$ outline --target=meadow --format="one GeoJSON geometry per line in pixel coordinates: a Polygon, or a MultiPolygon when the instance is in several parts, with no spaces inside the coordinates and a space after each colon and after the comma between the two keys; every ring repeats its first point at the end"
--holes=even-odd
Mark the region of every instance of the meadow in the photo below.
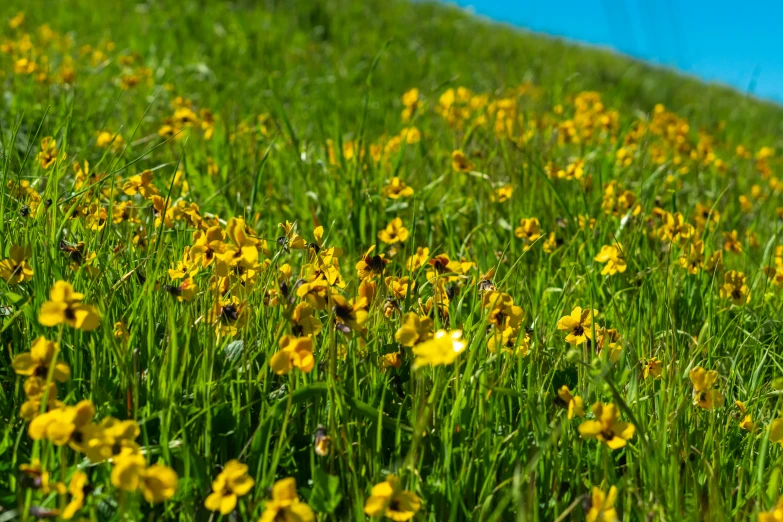
{"type": "Polygon", "coordinates": [[[0,520],[364,521],[783,520],[782,310],[783,306],[783,108],[624,58],[495,25],[434,2],[326,0],[89,2],[85,0],[9,0],[0,5],[0,226],[0,520]]]}

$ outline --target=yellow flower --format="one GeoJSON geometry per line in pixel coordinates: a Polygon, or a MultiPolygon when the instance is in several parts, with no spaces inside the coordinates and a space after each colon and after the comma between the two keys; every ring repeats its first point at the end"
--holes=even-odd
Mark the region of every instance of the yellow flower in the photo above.
{"type": "Polygon", "coordinates": [[[24,13],[20,11],[15,16],[10,19],[8,24],[10,29],[16,29],[20,27],[24,23],[25,15],[24,13]]]}
{"type": "Polygon", "coordinates": [[[409,107],[413,106],[417,104],[419,100],[419,88],[411,88],[403,94],[402,98],[402,102],[405,107],[409,107]]]}
{"type": "Polygon", "coordinates": [[[599,262],[606,263],[601,273],[603,275],[612,275],[625,272],[627,268],[623,253],[619,245],[604,245],[599,253],[594,259],[599,262]]]}
{"type": "Polygon", "coordinates": [[[141,449],[135,440],[140,435],[140,429],[137,422],[133,420],[120,421],[110,416],[103,419],[98,426],[98,434],[87,446],[85,453],[89,460],[94,463],[99,463],[122,454],[141,453],[141,449]]]}
{"type": "Polygon", "coordinates": [[[491,330],[490,337],[488,341],[488,350],[492,353],[496,353],[499,348],[509,353],[514,353],[516,348],[516,353],[527,356],[530,348],[530,336],[525,332],[520,339],[518,329],[507,327],[502,330],[494,326],[491,330]]]}
{"type": "Polygon", "coordinates": [[[630,190],[625,190],[620,186],[616,180],[606,185],[604,189],[602,207],[606,215],[613,215],[617,217],[622,217],[629,213],[635,216],[641,213],[641,205],[638,204],[636,196],[630,190]]]}
{"type": "Polygon", "coordinates": [[[154,464],[146,469],[141,484],[142,493],[146,501],[153,504],[162,502],[168,500],[173,497],[176,491],[178,483],[178,477],[175,471],[167,466],[159,464],[154,464]]]}
{"type": "Polygon", "coordinates": [[[385,280],[386,285],[389,290],[392,297],[396,299],[404,299],[407,295],[409,290],[415,289],[415,281],[411,281],[408,277],[399,277],[387,276],[385,280]]]}
{"type": "Polygon", "coordinates": [[[693,403],[704,409],[709,410],[723,405],[724,399],[721,393],[717,390],[711,389],[718,377],[718,372],[714,370],[708,371],[699,366],[694,368],[689,372],[689,376],[694,388],[694,394],[693,403]]]}
{"type": "Polygon", "coordinates": [[[417,127],[413,126],[414,127],[406,127],[401,130],[399,134],[399,138],[404,139],[406,144],[413,144],[421,142],[421,132],[417,127]]]}
{"type": "Polygon", "coordinates": [[[220,171],[220,167],[219,166],[212,157],[207,157],[207,173],[210,177],[214,177],[218,175],[220,171]]]}
{"type": "MultiPolygon", "coordinates": [[[[569,332],[565,339],[566,342],[575,346],[582,344],[593,338],[593,333],[592,329],[594,317],[599,314],[597,310],[583,309],[577,306],[573,310],[570,315],[566,315],[559,320],[557,324],[557,330],[569,332]]],[[[596,323],[596,331],[600,328],[596,323]]]]}
{"type": "Polygon", "coordinates": [[[576,395],[572,395],[570,390],[567,385],[563,385],[558,391],[558,398],[567,409],[567,414],[569,420],[576,416],[583,417],[585,416],[584,403],[581,397],[576,395]]]}
{"type": "Polygon", "coordinates": [[[592,489],[591,500],[592,498],[591,506],[586,517],[587,522],[614,522],[618,520],[617,513],[614,506],[617,496],[617,490],[615,486],[611,486],[607,495],[599,488],[594,486],[592,489]]]}
{"type": "Polygon", "coordinates": [[[41,144],[41,152],[39,152],[37,158],[42,169],[47,169],[52,166],[57,159],[58,152],[56,147],[57,145],[53,137],[49,136],[42,139],[41,144]]]}
{"type": "Polygon", "coordinates": [[[176,297],[179,302],[191,301],[198,293],[198,286],[192,278],[186,278],[179,286],[165,285],[164,288],[167,292],[176,297]]]}
{"type": "Polygon", "coordinates": [[[215,331],[217,336],[233,336],[246,325],[250,314],[249,308],[242,304],[237,297],[233,296],[227,299],[217,299],[213,307],[207,315],[207,319],[208,323],[215,326],[215,331]]]}
{"type": "Polygon", "coordinates": [[[533,216],[532,218],[523,218],[520,222],[520,226],[516,228],[514,233],[516,237],[524,240],[526,244],[525,251],[527,251],[532,243],[536,241],[541,235],[539,220],[533,216]]]}
{"type": "Polygon", "coordinates": [[[524,318],[524,311],[520,306],[514,305],[513,297],[506,293],[499,292],[495,290],[489,290],[482,297],[482,304],[485,309],[489,310],[489,323],[495,327],[497,331],[501,332],[510,327],[514,333],[518,332],[524,318]]]}
{"type": "Polygon", "coordinates": [[[212,112],[208,109],[204,108],[200,110],[201,123],[201,127],[204,132],[204,139],[208,141],[212,139],[214,132],[216,118],[212,112]]]}
{"type": "Polygon", "coordinates": [[[224,242],[226,237],[223,229],[219,226],[208,227],[206,232],[199,230],[194,231],[193,240],[194,244],[190,250],[190,256],[192,260],[196,265],[200,265],[205,268],[211,265],[215,259],[217,254],[222,254],[225,250],[226,246],[224,242]]]}
{"type": "Polygon", "coordinates": [[[699,270],[704,266],[704,242],[700,240],[695,240],[685,247],[683,254],[678,259],[678,264],[690,273],[694,275],[698,274],[699,270]]]}
{"type": "Polygon", "coordinates": [[[278,242],[288,249],[303,249],[307,248],[307,242],[299,235],[295,232],[296,228],[295,223],[291,223],[286,220],[285,223],[279,223],[278,227],[284,229],[285,235],[278,239],[278,242]]]}
{"type": "Polygon", "coordinates": [[[555,232],[551,232],[547,238],[544,242],[542,246],[544,253],[550,254],[554,252],[562,242],[562,240],[556,237],[555,232]]]}
{"type": "Polygon", "coordinates": [[[311,279],[300,285],[296,291],[297,296],[309,305],[313,310],[324,310],[327,306],[327,299],[329,288],[328,282],[322,277],[311,277],[311,279]]]}
{"type": "Polygon", "coordinates": [[[618,361],[623,349],[619,332],[615,329],[601,327],[597,329],[597,338],[596,349],[599,354],[603,352],[605,348],[608,352],[609,359],[613,364],[618,361]]]}
{"type": "MultiPolygon", "coordinates": [[[[14,64],[14,70],[15,74],[32,74],[37,68],[37,64],[33,61],[27,58],[21,58],[16,60],[14,64]]],[[[44,162],[41,158],[44,151],[39,154],[39,161],[41,164],[42,168],[48,168],[48,166],[44,166],[44,162]]]]}
{"type": "Polygon", "coordinates": [[[735,400],[735,404],[739,411],[740,415],[745,416],[739,423],[740,428],[747,431],[752,432],[757,431],[757,425],[753,422],[750,414],[748,414],[744,403],[738,400],[735,400]]]}
{"type": "Polygon", "coordinates": [[[158,503],[171,499],[176,492],[178,481],[178,477],[175,471],[167,466],[160,464],[155,464],[148,467],[145,458],[141,453],[129,449],[125,449],[114,458],[111,476],[111,481],[114,486],[124,491],[133,492],[140,489],[146,501],[150,503],[158,503]]]}
{"type": "Polygon", "coordinates": [[[111,481],[112,485],[124,491],[133,492],[138,490],[146,469],[146,461],[144,457],[141,453],[126,450],[114,458],[111,476],[111,481]]]}
{"type": "Polygon", "coordinates": [[[751,414],[747,414],[744,418],[740,423],[740,428],[744,430],[752,432],[756,431],[756,424],[752,420],[751,414]]]}
{"type": "Polygon", "coordinates": [[[431,366],[448,365],[452,364],[460,353],[464,351],[467,345],[462,339],[462,332],[458,330],[451,331],[439,330],[432,339],[426,341],[416,345],[412,349],[413,353],[416,357],[412,364],[414,369],[424,366],[431,366]]]}
{"type": "Polygon", "coordinates": [[[41,491],[45,496],[55,491],[63,495],[66,491],[65,485],[60,482],[52,481],[49,472],[43,469],[39,459],[33,459],[30,464],[21,464],[18,469],[25,475],[22,484],[41,491]]]}
{"type": "Polygon", "coordinates": [[[418,88],[412,88],[404,93],[402,97],[402,101],[404,108],[401,114],[402,120],[404,122],[409,122],[421,104],[418,88]]]}
{"type": "Polygon", "coordinates": [[[244,219],[240,218],[232,218],[227,222],[226,231],[228,237],[231,241],[231,245],[227,246],[223,255],[232,268],[241,267],[247,269],[254,269],[257,265],[259,255],[258,248],[260,241],[255,237],[248,234],[249,228],[245,223],[244,219]]]}
{"type": "Polygon", "coordinates": [[[85,498],[85,489],[87,486],[87,475],[81,471],[77,471],[71,478],[68,488],[68,492],[70,496],[70,500],[62,512],[61,517],[66,520],[72,519],[76,512],[83,507],[85,498]]]}
{"type": "Polygon", "coordinates": [[[77,451],[84,451],[95,437],[100,435],[99,429],[91,422],[96,410],[90,400],[82,400],[74,406],[66,406],[52,410],[37,416],[31,421],[28,427],[28,435],[34,440],[47,439],[57,446],[68,444],[77,451]]]}
{"type": "Polygon", "coordinates": [[[712,223],[716,225],[720,222],[721,214],[717,209],[712,208],[712,204],[706,205],[696,202],[694,220],[698,229],[703,231],[706,227],[708,223],[712,223]]]}
{"type": "Polygon", "coordinates": [[[107,148],[111,145],[115,149],[119,149],[123,147],[124,141],[122,137],[118,133],[114,133],[109,131],[100,131],[97,136],[96,141],[96,146],[100,148],[107,148]]]}
{"type": "Polygon", "coordinates": [[[27,399],[20,407],[20,416],[25,420],[30,421],[40,414],[43,401],[45,397],[47,402],[44,412],[48,412],[63,406],[62,402],[57,400],[57,389],[54,382],[47,383],[47,379],[34,376],[30,376],[24,383],[24,389],[27,399]]]}
{"type": "Polygon", "coordinates": [[[62,323],[81,330],[90,331],[98,327],[100,323],[100,318],[95,308],[81,303],[83,299],[83,294],[75,292],[70,283],[58,280],[50,290],[50,300],[42,305],[39,315],[39,322],[45,326],[55,326],[62,323]]]}
{"type": "Polygon", "coordinates": [[[772,511],[768,512],[760,512],[758,520],[760,522],[778,522],[783,521],[783,495],[778,500],[772,511]]]}
{"type": "Polygon", "coordinates": [[[212,483],[213,492],[205,499],[205,507],[211,511],[220,511],[221,514],[227,515],[235,509],[238,497],[244,496],[251,490],[255,482],[248,474],[248,466],[236,460],[232,460],[227,462],[223,470],[212,483]]]}
{"type": "Polygon", "coordinates": [[[667,212],[664,216],[664,224],[658,229],[658,237],[662,240],[668,241],[679,244],[683,243],[692,237],[695,233],[695,228],[686,221],[680,212],[673,214],[667,212]]]}
{"type": "Polygon", "coordinates": [[[459,172],[469,172],[474,169],[474,165],[466,156],[462,150],[454,150],[452,153],[452,167],[454,171],[459,172]]]}
{"type": "Polygon", "coordinates": [[[491,195],[491,201],[495,202],[502,203],[510,199],[513,193],[513,186],[508,184],[497,188],[496,188],[491,195]]]}
{"type": "Polygon", "coordinates": [[[388,475],[385,481],[375,485],[372,489],[371,496],[366,500],[364,511],[367,515],[373,517],[382,515],[397,522],[404,522],[412,519],[421,508],[421,499],[414,493],[410,491],[401,489],[399,485],[399,479],[394,475],[388,475]]]}
{"type": "Polygon", "coordinates": [[[168,269],[169,277],[174,280],[189,277],[195,277],[198,273],[200,268],[197,263],[193,262],[190,251],[190,247],[186,246],[183,251],[182,259],[173,264],[173,268],[168,269]]]}
{"type": "Polygon", "coordinates": [[[772,421],[769,428],[769,440],[773,442],[779,443],[783,445],[783,418],[777,418],[772,421]]]}
{"type": "Polygon", "coordinates": [[[717,250],[708,258],[705,264],[705,270],[708,272],[713,273],[717,271],[722,271],[724,267],[723,262],[723,254],[721,250],[717,250]]]}
{"type": "Polygon", "coordinates": [[[595,218],[590,217],[585,215],[578,215],[578,225],[581,230],[593,230],[596,222],[595,218]]]}
{"type": "Polygon", "coordinates": [[[405,242],[409,236],[409,230],[403,226],[401,218],[397,217],[390,221],[385,228],[378,233],[378,239],[386,244],[395,244],[399,242],[405,242]]]}
{"type": "Polygon", "coordinates": [[[358,331],[362,331],[364,325],[368,319],[367,302],[365,298],[360,297],[349,302],[341,295],[334,293],[330,297],[330,301],[334,315],[336,328],[346,334],[351,330],[358,331]]]}
{"type": "Polygon", "coordinates": [[[398,352],[394,352],[382,355],[381,362],[381,371],[385,372],[387,368],[393,367],[397,369],[401,368],[402,360],[402,355],[398,352]]]}
{"type": "Polygon", "coordinates": [[[319,334],[321,332],[323,325],[315,314],[313,307],[306,302],[300,302],[294,309],[291,316],[292,328],[294,335],[299,336],[311,336],[319,334]]]}
{"type": "Polygon", "coordinates": [[[624,447],[627,443],[635,434],[635,425],[628,423],[619,421],[619,412],[617,406],[613,404],[607,404],[597,403],[593,406],[592,411],[597,420],[588,420],[579,425],[578,430],[583,437],[595,438],[607,445],[610,449],[614,450],[624,447]]]}
{"type": "Polygon", "coordinates": [[[364,308],[369,310],[369,305],[374,302],[375,297],[377,290],[377,285],[376,281],[366,279],[362,280],[357,291],[359,298],[363,298],[366,302],[364,308]]]}
{"type": "Polygon", "coordinates": [[[414,190],[408,186],[398,177],[392,177],[388,183],[382,190],[382,195],[390,199],[394,199],[410,197],[414,194],[414,190]]]}
{"type": "Polygon", "coordinates": [[[417,344],[426,341],[432,337],[432,331],[434,323],[432,319],[426,316],[420,316],[414,312],[410,312],[403,315],[401,327],[395,332],[395,340],[402,345],[408,347],[412,347],[417,344]]]}
{"type": "Polygon", "coordinates": [[[746,283],[746,277],[742,272],[734,271],[729,271],[724,276],[724,283],[720,289],[720,294],[721,298],[732,301],[733,304],[740,306],[749,303],[751,299],[750,289],[746,283]]]}
{"type": "Polygon", "coordinates": [[[265,510],[258,522],[315,522],[315,515],[312,509],[305,503],[300,500],[296,492],[296,483],[294,478],[285,478],[275,483],[272,488],[272,499],[266,502],[265,510]]]}
{"type": "Polygon", "coordinates": [[[409,271],[413,272],[417,270],[423,266],[428,262],[429,258],[429,248],[425,247],[417,247],[416,253],[409,257],[406,263],[406,267],[409,271]]]}
{"type": "Polygon", "coordinates": [[[281,375],[288,374],[293,368],[297,368],[305,373],[309,373],[314,368],[313,343],[312,337],[295,337],[287,335],[281,338],[279,342],[280,350],[269,361],[270,366],[276,374],[281,375]]]}
{"type": "Polygon", "coordinates": [[[645,379],[651,376],[654,378],[658,378],[662,375],[663,364],[661,360],[656,357],[652,357],[643,363],[643,374],[645,379]]]}
{"type": "Polygon", "coordinates": [[[385,254],[377,254],[373,256],[372,254],[376,245],[372,245],[355,265],[359,279],[366,279],[374,277],[382,273],[386,264],[390,261],[385,258],[385,254]]]}
{"type": "Polygon", "coordinates": [[[56,357],[59,350],[59,344],[55,342],[47,340],[44,336],[40,336],[33,343],[29,353],[25,352],[16,356],[12,363],[12,367],[18,375],[38,377],[46,381],[51,367],[54,363],[53,379],[59,382],[66,382],[70,376],[70,368],[66,363],[56,361],[56,357]]]}
{"type": "Polygon", "coordinates": [[[31,279],[33,275],[33,270],[27,262],[26,259],[29,255],[25,248],[20,246],[11,246],[9,254],[9,258],[0,261],[0,275],[8,284],[18,284],[31,279]]]}
{"type": "Polygon", "coordinates": [[[126,322],[119,321],[114,324],[114,329],[113,334],[115,338],[124,342],[127,342],[130,336],[126,322]]]}
{"type": "Polygon", "coordinates": [[[723,232],[724,242],[724,250],[727,252],[735,253],[737,254],[742,253],[743,249],[742,245],[738,237],[738,233],[735,229],[730,232],[723,232]]]}
{"type": "Polygon", "coordinates": [[[122,188],[124,193],[130,196],[140,193],[145,199],[149,199],[160,194],[158,190],[152,183],[154,175],[152,170],[145,170],[139,174],[130,177],[124,184],[122,188]]]}

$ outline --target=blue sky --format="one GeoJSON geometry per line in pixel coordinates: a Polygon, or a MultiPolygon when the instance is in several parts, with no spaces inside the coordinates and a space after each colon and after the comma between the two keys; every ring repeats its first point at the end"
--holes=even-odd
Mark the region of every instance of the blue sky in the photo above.
{"type": "Polygon", "coordinates": [[[674,68],[705,80],[728,84],[743,92],[751,92],[756,96],[783,102],[783,1],[758,0],[741,2],[724,0],[618,0],[448,0],[464,7],[471,6],[476,13],[534,31],[562,37],[585,43],[607,47],[650,62],[674,68]]]}

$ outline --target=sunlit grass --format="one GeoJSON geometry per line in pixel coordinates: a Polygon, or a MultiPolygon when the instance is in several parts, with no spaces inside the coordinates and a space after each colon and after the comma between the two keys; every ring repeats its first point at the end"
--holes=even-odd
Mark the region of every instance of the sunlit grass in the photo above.
{"type": "Polygon", "coordinates": [[[436,4],[392,2],[300,2],[98,5],[76,0],[52,4],[37,1],[0,7],[0,139],[2,181],[0,275],[4,380],[0,389],[3,435],[0,441],[0,520],[52,517],[104,520],[430,520],[748,520],[774,509],[781,491],[780,334],[783,276],[780,108],[608,55],[496,27],[436,4]]]}

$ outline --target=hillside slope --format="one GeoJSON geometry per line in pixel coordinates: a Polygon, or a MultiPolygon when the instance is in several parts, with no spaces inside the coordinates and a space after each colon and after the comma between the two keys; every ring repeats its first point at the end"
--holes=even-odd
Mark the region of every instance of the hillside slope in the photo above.
{"type": "Polygon", "coordinates": [[[329,0],[89,2],[85,0],[9,0],[0,5],[0,176],[0,343],[0,519],[52,517],[115,520],[391,520],[749,520],[765,514],[782,518],[780,470],[783,423],[780,412],[783,289],[782,108],[597,50],[575,46],[484,21],[436,2],[329,0]]]}

